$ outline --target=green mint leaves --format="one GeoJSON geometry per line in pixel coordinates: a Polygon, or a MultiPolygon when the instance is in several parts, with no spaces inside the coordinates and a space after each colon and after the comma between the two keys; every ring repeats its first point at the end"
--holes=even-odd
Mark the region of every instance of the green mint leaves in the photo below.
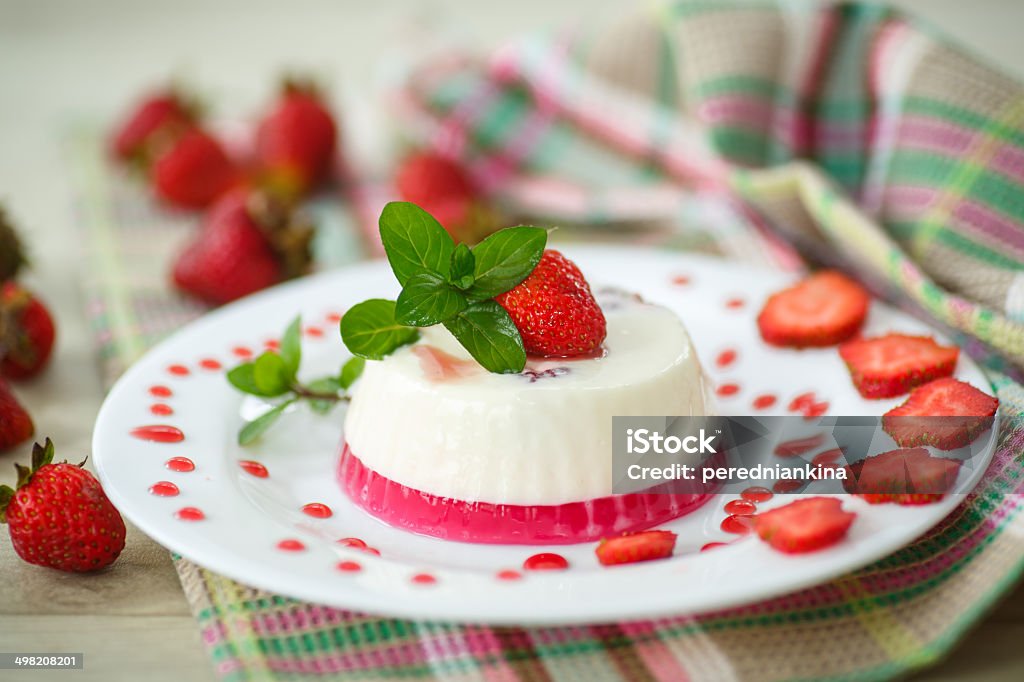
{"type": "Polygon", "coordinates": [[[282,337],[278,351],[268,350],[252,361],[236,366],[227,373],[227,379],[236,389],[244,393],[268,399],[277,398],[283,399],[254,420],[244,425],[238,435],[239,445],[247,445],[259,438],[292,404],[302,400],[308,401],[310,408],[320,414],[327,414],[337,403],[348,400],[347,391],[361,374],[365,363],[362,357],[350,358],[341,368],[337,375],[320,378],[306,384],[299,383],[298,374],[302,359],[301,344],[301,320],[297,317],[290,323],[282,337]]]}
{"type": "Polygon", "coordinates": [[[470,249],[464,244],[456,245],[446,230],[428,213],[414,204],[393,201],[385,207],[380,218],[380,234],[389,263],[403,289],[395,302],[375,298],[356,305],[347,312],[340,325],[342,339],[350,351],[358,357],[377,360],[418,339],[417,328],[443,324],[484,368],[494,373],[518,373],[524,368],[526,356],[521,337],[508,313],[492,299],[513,288],[529,276],[542,257],[548,233],[540,228],[523,226],[501,229],[470,249]]]}

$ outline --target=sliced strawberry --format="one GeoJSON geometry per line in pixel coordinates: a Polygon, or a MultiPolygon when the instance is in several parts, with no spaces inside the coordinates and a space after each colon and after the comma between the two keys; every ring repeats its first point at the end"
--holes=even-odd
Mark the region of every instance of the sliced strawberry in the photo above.
{"type": "Polygon", "coordinates": [[[928,445],[944,450],[956,449],[972,443],[982,433],[991,428],[999,403],[997,399],[964,382],[951,378],[944,378],[926,384],[915,389],[905,402],[884,414],[882,422],[883,429],[902,447],[912,447],[928,445]]]}
{"type": "Polygon", "coordinates": [[[955,369],[959,352],[956,347],[939,345],[931,336],[914,336],[892,333],[880,337],[856,339],[843,344],[839,348],[840,355],[850,371],[853,382],[863,397],[871,399],[894,397],[906,393],[916,387],[939,378],[950,376],[955,369]]]}
{"type": "Polygon", "coordinates": [[[901,505],[917,505],[933,503],[942,499],[955,483],[962,461],[932,456],[926,448],[892,450],[852,463],[846,467],[848,477],[842,482],[847,492],[857,494],[872,504],[895,502],[901,505]]]}
{"type": "Polygon", "coordinates": [[[861,285],[836,271],[822,271],[808,277],[795,285],[774,294],[767,300],[758,317],[757,321],[763,340],[772,345],[801,348],[830,346],[850,338],[860,329],[866,317],[870,300],[869,294],[861,285]]]}
{"type": "Polygon", "coordinates": [[[785,553],[805,553],[831,546],[843,538],[856,517],[854,513],[843,511],[841,500],[830,497],[809,497],[754,516],[754,529],[758,536],[775,549],[785,553]]]}
{"type": "Polygon", "coordinates": [[[670,531],[658,530],[648,530],[639,532],[622,534],[622,536],[601,540],[595,551],[599,561],[604,566],[645,561],[666,558],[672,555],[678,535],[670,531]]]}

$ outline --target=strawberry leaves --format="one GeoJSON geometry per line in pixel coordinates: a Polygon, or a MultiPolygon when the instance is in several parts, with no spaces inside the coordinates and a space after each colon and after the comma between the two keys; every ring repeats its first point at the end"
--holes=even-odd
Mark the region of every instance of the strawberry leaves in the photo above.
{"type": "Polygon", "coordinates": [[[464,244],[455,245],[453,239],[435,219],[416,205],[405,202],[391,202],[385,208],[380,217],[380,235],[391,267],[403,288],[396,301],[373,299],[354,306],[341,321],[340,330],[343,341],[353,354],[362,358],[379,360],[403,346],[414,342],[420,337],[415,329],[443,324],[484,368],[494,373],[519,373],[525,367],[526,355],[521,336],[510,316],[493,298],[512,289],[529,276],[542,257],[548,233],[540,228],[523,226],[508,228],[496,232],[471,249],[464,244]]]}
{"type": "Polygon", "coordinates": [[[242,393],[268,399],[283,398],[254,420],[244,424],[237,437],[240,445],[248,445],[265,433],[290,406],[300,401],[307,401],[311,409],[318,414],[326,414],[338,403],[350,399],[346,392],[360,376],[365,362],[362,358],[350,358],[341,368],[337,375],[320,378],[304,384],[299,381],[298,374],[301,364],[301,319],[297,317],[287,327],[277,351],[268,350],[252,361],[236,366],[227,373],[228,382],[242,393]]]}

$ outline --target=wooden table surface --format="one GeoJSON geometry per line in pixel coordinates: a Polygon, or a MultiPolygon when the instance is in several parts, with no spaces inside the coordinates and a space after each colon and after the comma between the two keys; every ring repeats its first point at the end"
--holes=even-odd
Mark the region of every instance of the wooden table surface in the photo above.
{"type": "MultiPolygon", "coordinates": [[[[153,3],[130,0],[0,0],[0,198],[26,231],[36,269],[27,282],[44,295],[56,312],[60,330],[56,360],[44,377],[18,390],[35,418],[40,436],[53,436],[60,456],[73,460],[89,453],[93,421],[103,395],[79,293],[80,248],[74,236],[72,192],[62,165],[60,130],[74,119],[110,120],[133,96],[175,73],[198,85],[222,116],[254,111],[272,92],[274,79],[289,68],[312,68],[332,85],[346,106],[367,101],[376,67],[400,41],[393,38],[406,16],[423,10],[424,3],[407,0],[379,3],[333,0],[294,3],[234,0],[214,4],[193,0],[153,3]]],[[[212,680],[213,675],[166,551],[135,529],[130,529],[126,551],[112,569],[94,576],[67,575],[23,564],[0,533],[0,652],[41,651],[85,652],[84,671],[0,673],[0,679],[117,681],[212,680]]],[[[917,677],[923,680],[1024,680],[1024,588],[1017,588],[978,625],[946,660],[917,677]]],[[[1024,3],[1006,1],[907,0],[898,3],[926,16],[972,48],[1024,76],[1024,43],[1018,36],[1024,21],[1024,3]]],[[[519,0],[515,3],[483,3],[466,0],[435,0],[429,5],[447,14],[462,36],[484,46],[541,24],[565,24],[615,0],[519,0]]],[[[0,482],[12,482],[15,454],[0,455],[0,482]]]]}

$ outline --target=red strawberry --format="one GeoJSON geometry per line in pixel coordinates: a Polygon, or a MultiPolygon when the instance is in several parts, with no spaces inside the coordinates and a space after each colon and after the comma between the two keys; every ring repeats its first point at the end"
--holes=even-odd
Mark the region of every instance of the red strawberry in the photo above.
{"type": "Polygon", "coordinates": [[[156,136],[160,134],[176,135],[196,124],[198,118],[193,106],[178,93],[172,90],[157,93],[144,99],[135,106],[128,115],[114,131],[112,142],[112,150],[115,156],[122,160],[141,159],[156,136]]]}
{"type": "Polygon", "coordinates": [[[539,263],[530,275],[513,289],[496,297],[497,302],[508,312],[521,334],[527,353],[547,357],[574,357],[597,352],[606,336],[606,320],[578,266],[557,251],[545,250],[539,263]]]}
{"type": "Polygon", "coordinates": [[[843,510],[841,500],[830,497],[811,497],[802,499],[754,516],[754,529],[758,536],[775,549],[787,553],[805,553],[833,545],[843,538],[857,515],[843,510]]]}
{"type": "Polygon", "coordinates": [[[55,327],[49,311],[36,297],[12,280],[0,286],[0,375],[15,380],[31,378],[41,371],[50,358],[55,338],[55,327]]]}
{"type": "Polygon", "coordinates": [[[904,394],[916,387],[933,380],[951,375],[955,368],[959,352],[956,347],[941,346],[931,337],[890,333],[880,337],[856,339],[843,344],[839,348],[840,355],[850,371],[851,377],[859,392],[866,398],[887,398],[904,394]]]}
{"type": "Polygon", "coordinates": [[[432,152],[419,152],[406,157],[397,171],[395,182],[399,194],[403,200],[417,204],[437,219],[457,242],[476,243],[499,228],[499,217],[483,198],[469,176],[459,164],[448,158],[432,152]]]}
{"type": "Polygon", "coordinates": [[[872,504],[895,502],[901,505],[921,505],[940,501],[955,483],[962,461],[932,456],[926,448],[892,450],[846,465],[847,477],[843,482],[846,492],[857,494],[872,504]]]}
{"type": "Polygon", "coordinates": [[[314,88],[310,85],[288,80],[276,107],[259,123],[256,142],[256,163],[265,186],[281,198],[291,200],[306,194],[329,177],[337,145],[337,127],[331,114],[314,88]]]}
{"type": "Polygon", "coordinates": [[[79,465],[64,463],[53,464],[54,446],[48,438],[45,447],[36,444],[33,450],[31,469],[17,464],[18,474],[17,490],[0,485],[0,522],[7,522],[14,550],[28,563],[70,572],[87,572],[102,569],[114,562],[124,547],[126,532],[125,524],[93,475],[79,465]]]}
{"type": "Polygon", "coordinates": [[[30,416],[11,391],[10,387],[2,380],[0,380],[0,451],[8,450],[28,440],[34,434],[34,425],[30,416]]]}
{"type": "Polygon", "coordinates": [[[157,195],[169,203],[183,208],[194,209],[205,208],[239,181],[239,172],[221,144],[212,136],[196,127],[185,132],[167,147],[158,153],[150,170],[151,180],[157,195]]]}
{"type": "Polygon", "coordinates": [[[22,244],[18,234],[13,225],[8,220],[1,204],[0,207],[0,284],[14,278],[27,263],[22,244]]]}
{"type": "Polygon", "coordinates": [[[883,429],[902,447],[929,445],[945,450],[957,449],[973,442],[982,433],[991,427],[1000,401],[966,383],[950,378],[943,378],[926,384],[915,389],[905,402],[884,414],[882,422],[883,429]]]}
{"type": "Polygon", "coordinates": [[[600,563],[607,566],[612,565],[638,562],[666,558],[671,556],[675,546],[677,535],[673,532],[661,530],[650,530],[624,534],[620,536],[601,540],[595,551],[600,563]]]}
{"type": "Polygon", "coordinates": [[[177,287],[217,306],[307,272],[311,262],[310,247],[313,230],[300,216],[284,208],[282,204],[262,193],[249,193],[240,190],[227,195],[211,209],[201,232],[179,257],[173,269],[173,278],[177,287]]]}
{"type": "Polygon", "coordinates": [[[768,344],[797,348],[830,346],[852,337],[861,327],[866,317],[870,300],[869,294],[861,285],[836,271],[823,271],[811,275],[795,285],[770,296],[759,314],[757,321],[762,337],[768,344]]]}

